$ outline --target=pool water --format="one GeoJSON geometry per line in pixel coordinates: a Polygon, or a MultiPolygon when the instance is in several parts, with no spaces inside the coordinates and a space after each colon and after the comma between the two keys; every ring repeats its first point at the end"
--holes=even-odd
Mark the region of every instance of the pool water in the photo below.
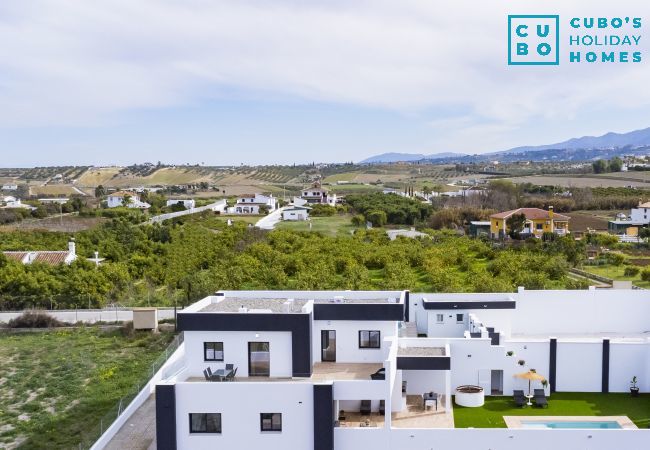
{"type": "Polygon", "coordinates": [[[522,428],[551,429],[622,429],[621,425],[615,421],[521,421],[522,428]]]}

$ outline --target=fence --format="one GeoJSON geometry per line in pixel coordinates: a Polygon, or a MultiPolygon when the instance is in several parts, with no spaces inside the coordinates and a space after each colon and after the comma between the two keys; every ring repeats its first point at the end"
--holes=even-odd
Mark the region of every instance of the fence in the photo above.
{"type": "Polygon", "coordinates": [[[170,213],[163,214],[156,216],[152,217],[149,221],[149,223],[162,223],[163,221],[187,215],[194,214],[206,211],[223,211],[226,206],[226,200],[221,200],[214,203],[201,207],[192,208],[188,210],[181,211],[170,213]]]}
{"type": "Polygon", "coordinates": [[[89,450],[104,433],[122,414],[126,409],[137,397],[155,375],[163,366],[169,358],[178,348],[184,342],[183,333],[179,333],[165,350],[151,365],[150,370],[147,374],[140,382],[135,385],[102,417],[98,423],[82,436],[82,439],[78,446],[78,450],[89,450]]]}

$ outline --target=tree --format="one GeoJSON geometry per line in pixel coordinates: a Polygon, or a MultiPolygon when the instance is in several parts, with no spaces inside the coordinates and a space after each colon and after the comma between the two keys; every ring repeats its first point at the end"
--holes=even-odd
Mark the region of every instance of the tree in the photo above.
{"type": "Polygon", "coordinates": [[[639,230],[639,237],[648,240],[646,239],[650,239],[650,227],[644,227],[639,230]]]}
{"type": "Polygon", "coordinates": [[[520,214],[514,214],[506,219],[506,226],[509,231],[509,236],[514,239],[518,239],[520,234],[523,230],[526,222],[526,217],[524,213],[520,214]]]}
{"type": "Polygon", "coordinates": [[[380,227],[385,225],[387,222],[387,216],[385,212],[380,210],[371,210],[366,215],[366,219],[374,226],[380,227]]]}
{"type": "Polygon", "coordinates": [[[623,164],[622,160],[618,157],[613,157],[609,162],[609,171],[612,172],[620,172],[622,168],[623,164]]]}
{"type": "Polygon", "coordinates": [[[129,195],[125,195],[123,198],[122,202],[122,206],[128,207],[128,206],[131,202],[132,197],[129,195]]]}
{"type": "Polygon", "coordinates": [[[604,160],[600,159],[598,160],[593,162],[592,164],[593,172],[597,174],[603,173],[607,172],[608,168],[607,162],[604,160]]]}
{"type": "Polygon", "coordinates": [[[106,190],[103,185],[99,184],[95,189],[95,197],[97,198],[101,198],[105,196],[106,194],[106,190]]]}

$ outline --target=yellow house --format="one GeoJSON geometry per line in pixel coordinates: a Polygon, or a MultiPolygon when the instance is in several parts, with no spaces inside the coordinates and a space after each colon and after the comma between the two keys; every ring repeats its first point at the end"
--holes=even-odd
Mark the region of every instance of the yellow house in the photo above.
{"type": "Polygon", "coordinates": [[[565,235],[569,233],[568,225],[570,217],[560,214],[555,214],[551,205],[548,211],[537,208],[520,208],[495,214],[490,217],[490,234],[492,238],[502,238],[508,235],[510,230],[507,226],[507,221],[512,215],[519,214],[524,214],[526,220],[522,234],[529,234],[540,238],[544,232],[551,232],[560,235],[565,235]]]}

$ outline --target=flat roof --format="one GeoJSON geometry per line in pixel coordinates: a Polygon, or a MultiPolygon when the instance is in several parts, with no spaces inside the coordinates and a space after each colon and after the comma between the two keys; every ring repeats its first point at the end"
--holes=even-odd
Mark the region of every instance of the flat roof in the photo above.
{"type": "Polygon", "coordinates": [[[347,298],[343,296],[334,296],[330,298],[322,299],[293,299],[289,297],[274,298],[270,297],[239,297],[235,296],[227,297],[213,297],[218,299],[202,308],[197,312],[238,313],[241,307],[246,308],[248,313],[301,313],[303,308],[310,300],[315,304],[400,304],[400,299],[395,297],[389,298],[347,298]],[[285,305],[291,299],[293,303],[289,311],[285,305]]]}
{"type": "Polygon", "coordinates": [[[241,307],[247,308],[249,313],[253,313],[257,312],[262,313],[266,312],[279,313],[302,313],[302,308],[307,302],[307,300],[294,300],[289,311],[285,305],[288,299],[278,298],[251,298],[229,297],[224,297],[223,299],[216,302],[211,303],[198,311],[201,312],[236,313],[238,313],[241,307]]]}
{"type": "Polygon", "coordinates": [[[403,356],[424,357],[446,356],[444,347],[398,347],[397,357],[403,356]]]}

